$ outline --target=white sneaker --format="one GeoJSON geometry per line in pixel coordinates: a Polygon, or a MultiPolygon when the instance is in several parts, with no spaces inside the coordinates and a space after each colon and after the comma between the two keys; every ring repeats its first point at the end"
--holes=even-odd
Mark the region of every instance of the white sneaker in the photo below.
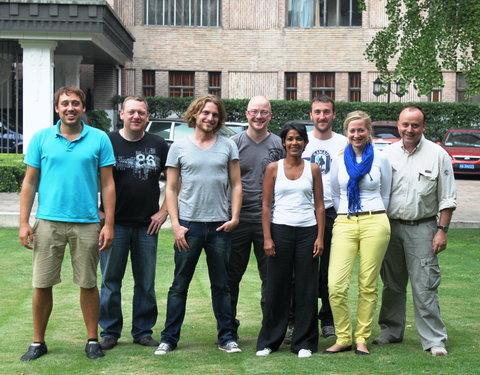
{"type": "Polygon", "coordinates": [[[307,349],[300,349],[298,353],[298,358],[308,358],[312,356],[312,354],[311,350],[307,349]]]}
{"type": "Polygon", "coordinates": [[[448,354],[447,350],[443,347],[433,346],[430,350],[432,356],[444,356],[448,355],[448,354]]]}
{"type": "Polygon", "coordinates": [[[227,353],[237,353],[242,352],[237,343],[238,342],[232,341],[230,341],[224,345],[220,345],[217,347],[221,350],[226,352],[227,353]]]}
{"type": "Polygon", "coordinates": [[[256,356],[261,357],[265,357],[272,353],[272,349],[271,349],[267,347],[263,349],[256,352],[256,356]]]}
{"type": "Polygon", "coordinates": [[[170,344],[162,342],[161,342],[158,347],[154,353],[156,355],[164,355],[172,351],[173,350],[170,344]]]}

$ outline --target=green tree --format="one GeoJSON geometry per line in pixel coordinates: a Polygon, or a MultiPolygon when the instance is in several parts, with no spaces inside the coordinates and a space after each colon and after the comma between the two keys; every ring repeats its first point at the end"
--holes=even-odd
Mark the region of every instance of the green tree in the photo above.
{"type": "MultiPolygon", "coordinates": [[[[438,73],[443,70],[460,71],[464,72],[468,87],[467,93],[468,97],[480,93],[480,0],[386,0],[386,11],[389,21],[388,26],[377,33],[373,39],[367,46],[365,54],[369,61],[374,62],[382,80],[386,82],[394,82],[399,80],[406,85],[412,82],[420,95],[427,95],[436,87],[444,87],[442,75],[438,73]],[[389,64],[396,63],[396,68],[392,71],[388,69],[389,64]]],[[[362,11],[366,9],[365,0],[359,0],[362,11]]]]}

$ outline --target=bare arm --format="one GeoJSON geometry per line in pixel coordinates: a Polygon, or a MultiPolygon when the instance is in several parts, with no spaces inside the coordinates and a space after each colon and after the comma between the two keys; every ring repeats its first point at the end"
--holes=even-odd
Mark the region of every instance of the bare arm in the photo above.
{"type": "Polygon", "coordinates": [[[241,178],[240,165],[238,160],[231,160],[229,163],[229,171],[231,190],[231,205],[232,215],[231,220],[226,222],[217,229],[217,231],[223,230],[227,232],[231,231],[238,225],[239,221],[240,212],[242,203],[242,191],[241,178]]]}
{"type": "Polygon", "coordinates": [[[99,251],[103,251],[112,245],[114,236],[114,226],[115,204],[116,199],[115,186],[113,175],[113,166],[100,167],[100,174],[101,188],[105,220],[99,236],[99,251]]]}
{"type": "Polygon", "coordinates": [[[167,170],[166,196],[165,198],[167,211],[170,217],[174,236],[174,241],[175,245],[179,251],[188,251],[189,246],[184,235],[187,233],[188,229],[180,225],[179,220],[178,201],[178,197],[180,185],[179,178],[180,180],[180,172],[178,168],[168,167],[167,170]]]}
{"type": "Polygon", "coordinates": [[[263,183],[262,202],[262,225],[264,240],[264,251],[267,256],[276,256],[275,245],[272,238],[271,233],[271,220],[272,204],[274,192],[274,186],[276,178],[276,174],[278,162],[273,162],[268,165],[265,171],[263,183]]]}
{"type": "MultiPolygon", "coordinates": [[[[435,255],[446,249],[447,245],[447,233],[440,229],[438,229],[433,239],[432,248],[435,255]]],[[[449,226],[452,216],[454,208],[447,208],[449,209],[444,209],[440,211],[440,216],[438,225],[443,226],[449,226]]]]}
{"type": "Polygon", "coordinates": [[[22,245],[28,249],[32,249],[33,239],[33,231],[29,223],[29,219],[35,196],[38,186],[40,174],[40,169],[27,165],[26,173],[24,179],[20,195],[20,209],[19,232],[19,238],[22,245]]]}
{"type": "Polygon", "coordinates": [[[149,235],[153,235],[159,232],[159,231],[166,220],[167,216],[168,216],[166,198],[165,198],[158,212],[157,212],[151,216],[151,221],[149,226],[147,230],[147,234],[149,235]]]}
{"type": "Polygon", "coordinates": [[[323,244],[324,242],[325,215],[324,201],[323,196],[323,187],[321,173],[320,169],[317,164],[311,164],[312,169],[314,196],[315,215],[317,222],[318,231],[317,232],[317,237],[314,243],[313,257],[316,257],[322,255],[324,248],[323,244]]]}

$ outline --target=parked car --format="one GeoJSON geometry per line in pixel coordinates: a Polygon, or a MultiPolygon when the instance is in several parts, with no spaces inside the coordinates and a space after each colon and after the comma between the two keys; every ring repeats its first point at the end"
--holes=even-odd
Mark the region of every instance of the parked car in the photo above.
{"type": "Polygon", "coordinates": [[[232,130],[237,134],[247,129],[248,127],[248,123],[236,122],[227,122],[226,121],[225,126],[231,130],[232,130]]]}
{"type": "Polygon", "coordinates": [[[398,131],[397,122],[395,121],[372,121],[373,137],[373,144],[374,148],[381,150],[385,148],[389,145],[400,140],[400,135],[398,131]]]}
{"type": "MultiPolygon", "coordinates": [[[[162,136],[166,141],[170,145],[175,141],[183,138],[194,132],[194,128],[190,128],[187,123],[183,120],[179,118],[167,118],[165,119],[151,119],[146,127],[146,131],[162,136]]],[[[219,131],[218,135],[219,134],[228,138],[236,134],[234,131],[226,127],[222,127],[219,131]]]]}
{"type": "Polygon", "coordinates": [[[455,174],[471,175],[474,174],[480,175],[480,129],[449,129],[440,144],[448,153],[451,157],[453,169],[455,174]]]}
{"type": "Polygon", "coordinates": [[[285,125],[292,124],[304,125],[306,127],[306,131],[308,132],[312,131],[314,127],[313,122],[312,120],[290,120],[285,123],[285,125]]]}
{"type": "Polygon", "coordinates": [[[0,153],[16,153],[18,147],[18,153],[23,153],[23,135],[11,129],[5,125],[0,121],[0,153]]]}

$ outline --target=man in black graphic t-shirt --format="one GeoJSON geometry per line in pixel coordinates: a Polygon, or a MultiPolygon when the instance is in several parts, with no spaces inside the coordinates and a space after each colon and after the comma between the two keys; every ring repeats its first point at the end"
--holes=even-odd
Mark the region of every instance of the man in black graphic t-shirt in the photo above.
{"type": "Polygon", "coordinates": [[[124,122],[124,128],[109,134],[114,149],[116,164],[113,171],[116,188],[115,235],[112,247],[101,253],[100,260],[102,275],[102,282],[100,302],[100,321],[102,341],[101,345],[103,349],[110,349],[114,347],[121,335],[123,324],[121,305],[121,286],[130,252],[134,281],[133,312],[131,333],[134,343],[146,346],[157,346],[158,342],[152,338],[152,330],[157,318],[157,307],[154,284],[155,278],[158,232],[168,216],[165,205],[159,208],[160,189],[159,184],[160,173],[164,170],[168,147],[163,137],[145,132],[145,126],[148,119],[148,105],[142,97],[127,97],[123,103],[119,116],[124,122]]]}

